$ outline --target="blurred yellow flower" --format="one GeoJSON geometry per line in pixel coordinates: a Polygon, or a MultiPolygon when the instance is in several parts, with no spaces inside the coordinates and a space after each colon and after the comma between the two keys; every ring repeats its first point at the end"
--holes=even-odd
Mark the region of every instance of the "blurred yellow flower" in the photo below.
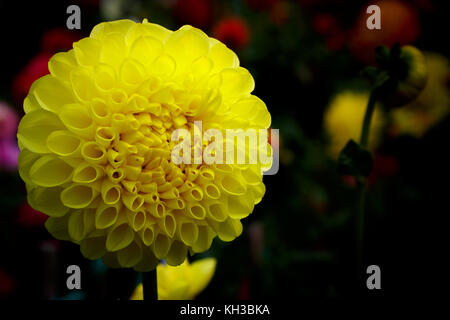
{"type": "Polygon", "coordinates": [[[450,71],[449,62],[447,58],[439,54],[430,52],[426,52],[425,57],[428,69],[428,81],[424,89],[415,100],[401,108],[390,111],[391,123],[390,130],[394,135],[401,134],[409,134],[418,137],[422,137],[429,129],[435,125],[442,119],[449,114],[450,108],[450,94],[447,83],[450,78],[450,71]]]}
{"type": "MultiPolygon", "coordinates": [[[[264,102],[252,94],[255,82],[249,72],[240,66],[237,56],[221,42],[190,26],[184,26],[174,32],[144,19],[143,23],[124,20],[101,23],[95,26],[89,36],[73,44],[73,50],[57,53],[49,61],[50,73],[34,82],[24,103],[25,116],[21,120],[17,135],[20,147],[19,170],[28,192],[28,201],[33,208],[50,216],[45,227],[55,238],[80,244],[81,253],[88,259],[102,258],[108,267],[132,267],[139,272],[153,270],[162,258],[170,265],[179,265],[184,261],[188,251],[195,253],[208,250],[215,235],[224,241],[232,241],[242,233],[241,219],[247,217],[265,193],[260,164],[175,164],[171,159],[171,152],[176,143],[171,138],[176,128],[194,132],[194,121],[202,121],[203,132],[210,128],[268,129],[272,120],[264,102]]],[[[261,145],[270,147],[266,140],[261,145]]],[[[202,141],[207,146],[211,141],[202,141]]]]}
{"type": "MultiPolygon", "coordinates": [[[[157,280],[158,300],[193,300],[200,292],[204,290],[211,280],[215,271],[216,263],[216,259],[212,258],[205,258],[194,262],[191,264],[186,260],[180,265],[175,267],[163,264],[159,264],[157,267],[157,280]]],[[[143,287],[142,283],[137,286],[130,299],[133,300],[143,300],[143,287]]]]}
{"type": "MultiPolygon", "coordinates": [[[[352,139],[359,143],[363,120],[369,97],[368,93],[362,93],[347,91],[339,94],[333,98],[324,114],[324,127],[329,137],[328,151],[331,157],[337,159],[340,152],[349,140],[352,139]]],[[[370,149],[374,149],[379,145],[385,120],[382,111],[377,105],[372,117],[368,144],[370,149]]]]}

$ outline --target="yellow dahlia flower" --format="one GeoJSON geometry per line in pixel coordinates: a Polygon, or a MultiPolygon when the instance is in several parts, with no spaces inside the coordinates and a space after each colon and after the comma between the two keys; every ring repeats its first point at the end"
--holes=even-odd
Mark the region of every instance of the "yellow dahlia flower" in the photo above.
{"type": "MultiPolygon", "coordinates": [[[[212,258],[205,258],[194,262],[191,264],[186,260],[180,265],[175,267],[163,264],[160,263],[157,267],[157,284],[158,300],[193,300],[200,292],[204,290],[211,280],[214,274],[216,265],[216,259],[212,258]]],[[[143,286],[141,282],[135,289],[130,299],[133,300],[143,300],[143,286]]]]}
{"type": "MultiPolygon", "coordinates": [[[[271,119],[264,102],[250,93],[254,90],[254,80],[248,71],[240,66],[237,56],[223,44],[189,25],[173,32],[145,20],[139,24],[127,19],[97,24],[88,37],[74,43],[72,51],[56,53],[49,61],[50,73],[34,82],[24,102],[25,115],[20,122],[17,135],[21,150],[19,161],[20,174],[26,185],[30,206],[50,216],[45,227],[54,237],[80,244],[82,254],[89,259],[101,258],[109,267],[132,267],[138,271],[152,270],[162,258],[171,266],[184,262],[188,249],[191,254],[207,250],[216,234],[224,241],[231,241],[242,233],[241,219],[250,214],[265,193],[260,164],[176,164],[171,161],[171,151],[174,146],[171,136],[175,129],[194,130],[194,121],[202,121],[203,132],[209,128],[268,129],[271,119]]],[[[267,140],[262,145],[269,149],[267,140]]]]}
{"type": "MultiPolygon", "coordinates": [[[[330,139],[328,149],[330,156],[336,159],[343,148],[350,139],[359,142],[361,133],[363,120],[369,97],[368,93],[362,93],[347,91],[339,94],[333,98],[324,114],[324,127],[330,139]]],[[[379,145],[385,120],[381,109],[377,105],[372,117],[368,144],[370,149],[374,149],[379,145]]]]}
{"type": "Polygon", "coordinates": [[[416,137],[421,137],[432,127],[450,113],[450,93],[447,87],[447,83],[450,75],[450,68],[448,59],[440,54],[430,52],[426,52],[425,56],[428,72],[428,80],[424,89],[415,100],[402,108],[393,110],[390,113],[392,124],[392,131],[396,134],[410,134],[416,137]]]}

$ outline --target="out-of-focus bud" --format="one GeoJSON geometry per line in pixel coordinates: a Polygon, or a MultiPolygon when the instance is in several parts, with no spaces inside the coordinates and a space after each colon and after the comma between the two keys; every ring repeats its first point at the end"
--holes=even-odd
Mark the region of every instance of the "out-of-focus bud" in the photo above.
{"type": "Polygon", "coordinates": [[[387,55],[385,47],[379,51],[379,61],[381,72],[385,72],[387,76],[387,80],[379,86],[379,98],[385,106],[390,108],[403,106],[415,99],[426,86],[428,73],[425,58],[421,51],[412,46],[408,45],[402,47],[394,46],[387,55]]]}

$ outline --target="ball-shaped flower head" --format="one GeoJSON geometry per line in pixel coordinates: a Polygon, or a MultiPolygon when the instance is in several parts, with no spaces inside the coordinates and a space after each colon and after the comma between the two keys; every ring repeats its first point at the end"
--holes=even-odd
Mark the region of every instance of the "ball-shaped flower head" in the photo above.
{"type": "MultiPolygon", "coordinates": [[[[351,138],[358,143],[360,138],[363,120],[369,97],[368,93],[362,93],[349,91],[345,91],[335,96],[330,103],[325,112],[324,119],[324,127],[329,137],[329,142],[328,151],[331,157],[337,159],[340,152],[351,138]]],[[[369,136],[369,148],[373,150],[379,145],[381,138],[382,130],[384,126],[384,114],[377,104],[372,117],[369,136]]]]}
{"type": "MultiPolygon", "coordinates": [[[[142,24],[125,19],[96,25],[89,36],[75,43],[72,50],[55,54],[49,61],[50,73],[34,82],[24,103],[25,115],[19,124],[18,137],[20,146],[19,171],[27,187],[28,201],[33,208],[50,216],[45,226],[54,237],[80,244],[82,254],[89,259],[102,258],[109,267],[131,267],[139,271],[153,270],[162,258],[170,265],[182,264],[189,250],[191,254],[207,250],[216,234],[224,241],[231,241],[242,233],[241,219],[250,214],[265,192],[260,164],[199,164],[173,163],[170,152],[177,143],[172,141],[172,133],[177,129],[194,130],[194,121],[202,121],[202,130],[237,128],[268,129],[271,119],[264,102],[250,94],[254,88],[254,80],[248,71],[240,66],[237,56],[223,44],[189,25],[173,32],[144,20],[142,24]]],[[[266,140],[260,144],[271,150],[266,140]]],[[[205,147],[211,142],[203,140],[205,147]]]]}

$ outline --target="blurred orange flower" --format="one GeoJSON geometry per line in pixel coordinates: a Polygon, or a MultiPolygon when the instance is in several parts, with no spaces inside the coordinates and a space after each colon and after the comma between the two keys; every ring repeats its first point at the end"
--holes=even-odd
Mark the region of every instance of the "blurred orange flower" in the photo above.
{"type": "Polygon", "coordinates": [[[420,25],[417,11],[415,8],[404,1],[396,0],[383,0],[371,4],[379,6],[381,13],[381,29],[368,30],[366,22],[369,15],[365,11],[367,7],[365,6],[358,19],[353,29],[350,41],[350,47],[354,56],[361,61],[367,63],[373,63],[375,58],[374,53],[374,49],[381,44],[390,47],[397,42],[401,45],[412,44],[418,38],[420,31],[420,25]]]}

